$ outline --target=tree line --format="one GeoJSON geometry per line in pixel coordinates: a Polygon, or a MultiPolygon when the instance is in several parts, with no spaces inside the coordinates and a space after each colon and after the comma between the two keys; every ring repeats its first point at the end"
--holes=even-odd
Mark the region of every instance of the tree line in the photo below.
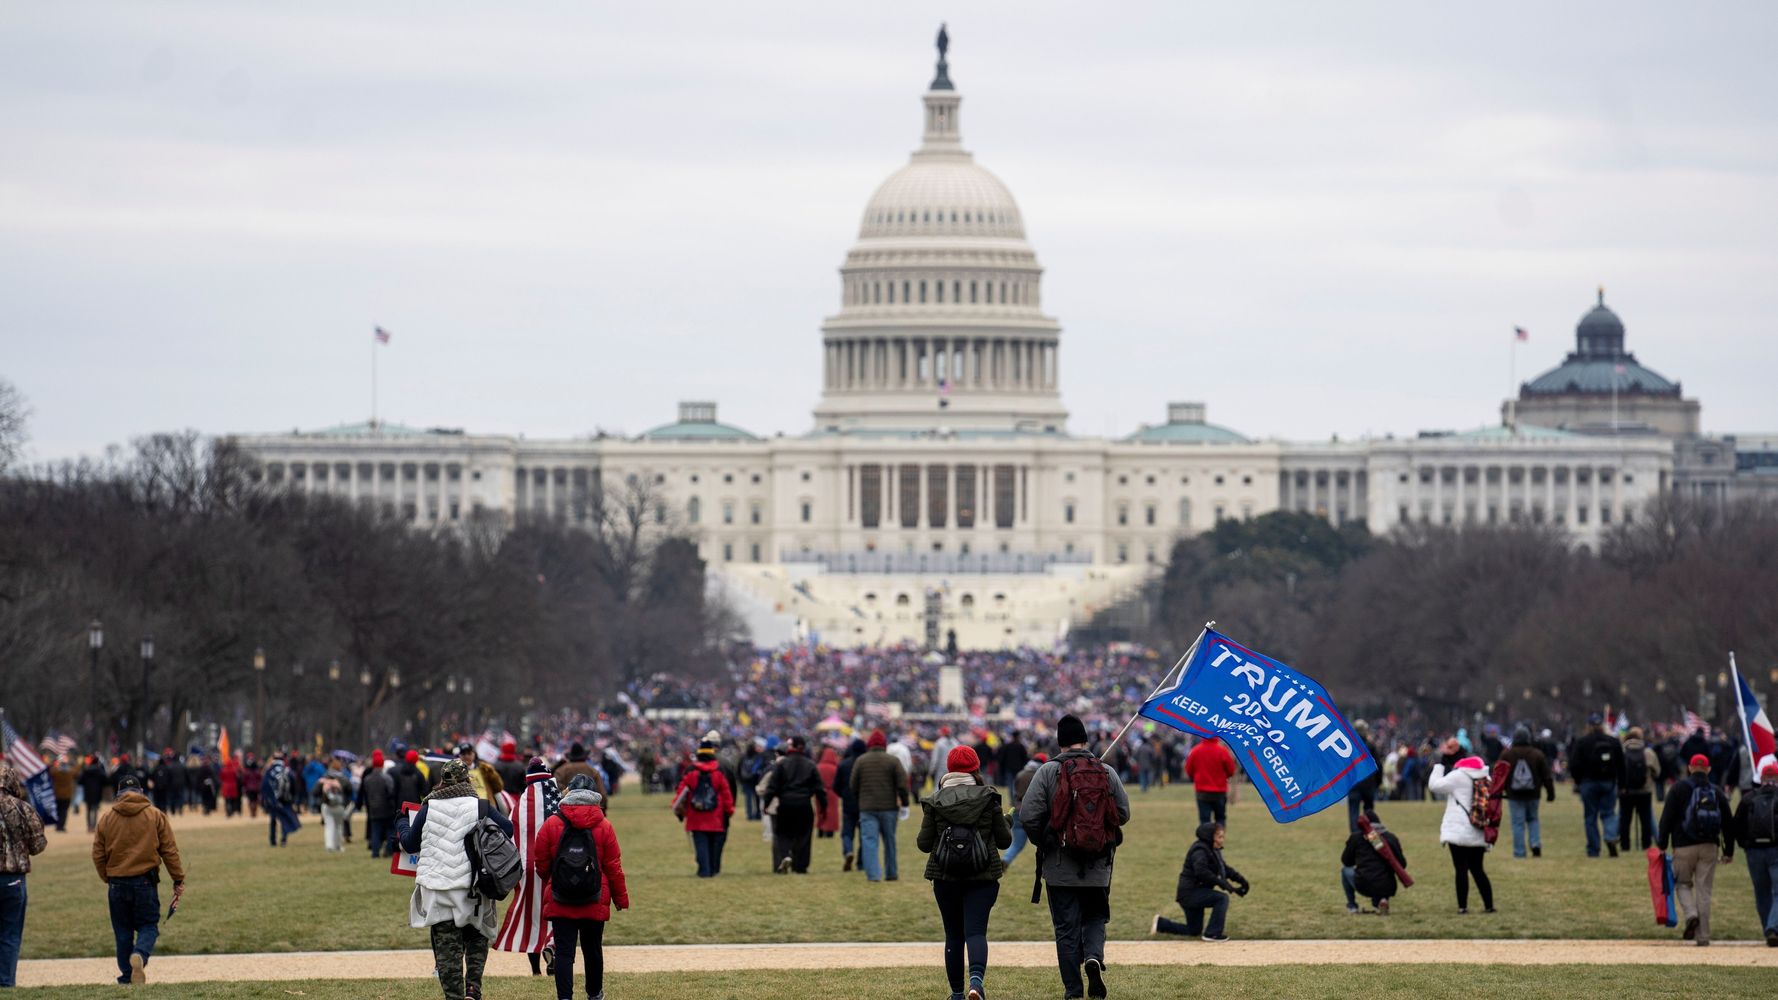
{"type": "Polygon", "coordinates": [[[697,674],[721,670],[721,643],[736,627],[723,609],[705,601],[703,563],[647,484],[625,485],[594,499],[586,525],[523,515],[513,522],[495,515],[427,531],[370,504],[261,485],[254,459],[227,439],[207,440],[193,432],[151,435],[102,459],[7,471],[23,432],[0,419],[0,709],[26,734],[59,729],[84,741],[91,726],[118,748],[184,746],[211,725],[229,725],[238,747],[264,687],[264,731],[256,740],[358,746],[367,730],[377,743],[399,734],[416,740],[498,723],[516,730],[527,711],[602,710],[631,682],[661,672],[697,674]],[[94,683],[89,624],[103,627],[94,683]],[[145,688],[141,639],[154,639],[145,688]]]}
{"type": "Polygon", "coordinates": [[[1678,721],[1683,709],[1701,710],[1699,676],[1715,721],[1733,723],[1734,698],[1723,682],[1730,650],[1756,690],[1778,690],[1778,509],[1769,503],[1704,504],[1668,496],[1604,536],[1596,551],[1574,544],[1561,526],[1518,524],[1453,528],[1415,523],[1375,538],[1359,523],[1336,528],[1314,515],[1281,511],[1246,521],[1223,521],[1212,531],[1176,542],[1162,578],[1152,592],[1148,637],[1163,648],[1185,649],[1208,618],[1217,620],[1219,630],[1318,677],[1353,715],[1394,712],[1446,724],[1483,714],[1490,721],[1573,725],[1608,704],[1626,709],[1635,722],[1678,721]]]}

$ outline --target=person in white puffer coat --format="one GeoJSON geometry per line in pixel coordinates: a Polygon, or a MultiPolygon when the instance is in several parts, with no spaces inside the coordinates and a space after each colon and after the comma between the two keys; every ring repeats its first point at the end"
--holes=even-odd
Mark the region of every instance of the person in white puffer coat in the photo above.
{"type": "Polygon", "coordinates": [[[397,818],[396,835],[403,851],[418,855],[414,892],[410,900],[410,926],[429,928],[438,978],[446,1000],[482,1000],[481,982],[491,938],[496,934],[497,905],[472,894],[473,870],[465,840],[481,818],[491,818],[511,838],[514,830],[509,820],[473,791],[465,764],[454,760],[443,765],[440,783],[427,797],[410,824],[406,815],[397,818]]]}
{"type": "MultiPolygon", "coordinates": [[[[1480,894],[1485,913],[1495,913],[1491,883],[1485,871],[1484,861],[1488,847],[1483,830],[1470,822],[1470,811],[1474,798],[1473,781],[1488,778],[1489,773],[1485,763],[1479,756],[1467,756],[1457,760],[1449,771],[1443,762],[1434,766],[1427,784],[1428,791],[1446,796],[1446,808],[1440,824],[1440,841],[1449,849],[1454,870],[1458,914],[1468,914],[1469,882],[1472,877],[1480,894]]],[[[1455,739],[1447,741],[1443,748],[1447,760],[1461,749],[1455,739]]]]}

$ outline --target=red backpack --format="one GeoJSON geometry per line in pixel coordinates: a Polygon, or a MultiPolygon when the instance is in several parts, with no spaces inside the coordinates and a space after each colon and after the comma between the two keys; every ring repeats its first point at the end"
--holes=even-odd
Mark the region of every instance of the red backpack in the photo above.
{"type": "Polygon", "coordinates": [[[1059,847],[1078,856],[1098,857],[1121,843],[1121,823],[1111,785],[1111,776],[1107,767],[1093,757],[1069,757],[1060,760],[1057,786],[1051,802],[1049,825],[1059,847]]]}

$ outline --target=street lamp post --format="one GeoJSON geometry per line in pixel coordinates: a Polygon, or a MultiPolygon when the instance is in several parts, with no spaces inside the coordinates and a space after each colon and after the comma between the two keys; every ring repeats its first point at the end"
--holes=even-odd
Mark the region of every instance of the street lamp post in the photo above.
{"type": "Polygon", "coordinates": [[[264,673],[266,665],[266,659],[263,647],[256,647],[253,654],[252,664],[256,679],[256,696],[253,740],[260,748],[262,755],[266,744],[264,729],[264,673]]]}
{"type": "Polygon", "coordinates": [[[90,622],[88,632],[90,660],[90,724],[89,745],[94,753],[103,756],[104,747],[100,746],[101,732],[99,709],[98,661],[104,638],[102,623],[96,617],[90,622]]]}
{"type": "Polygon", "coordinates": [[[145,745],[148,734],[148,722],[151,711],[149,687],[149,676],[154,654],[154,642],[151,634],[146,634],[141,640],[139,650],[142,664],[141,675],[141,707],[139,713],[139,737],[137,745],[138,761],[145,760],[145,745]]]}
{"type": "Polygon", "coordinates": [[[370,689],[372,681],[371,671],[367,668],[363,668],[359,677],[363,692],[362,719],[362,739],[361,748],[367,748],[370,744],[370,689]]]}
{"type": "Polygon", "coordinates": [[[401,680],[398,668],[392,666],[388,672],[388,682],[393,709],[391,714],[393,719],[400,721],[402,717],[400,711],[399,695],[401,680]]]}
{"type": "Polygon", "coordinates": [[[475,705],[473,697],[474,684],[473,678],[466,676],[462,683],[462,689],[465,696],[465,727],[466,733],[473,734],[475,725],[475,705]]]}
{"type": "MultiPolygon", "coordinates": [[[[327,672],[332,686],[329,693],[335,696],[332,700],[337,703],[338,686],[341,676],[340,664],[337,658],[330,661],[327,672]]],[[[339,732],[339,726],[335,724],[329,727],[333,730],[329,735],[331,740],[337,742],[343,739],[343,733],[339,732]]],[[[330,715],[330,719],[335,717],[330,715]]]]}

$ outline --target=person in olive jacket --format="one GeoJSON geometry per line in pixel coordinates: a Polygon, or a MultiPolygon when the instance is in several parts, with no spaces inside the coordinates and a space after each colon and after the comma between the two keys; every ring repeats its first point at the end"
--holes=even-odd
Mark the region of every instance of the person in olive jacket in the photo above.
{"type": "Polygon", "coordinates": [[[998,896],[999,880],[1005,869],[999,853],[1012,843],[1012,831],[997,788],[984,782],[979,755],[969,746],[957,746],[946,757],[946,770],[935,793],[921,801],[924,813],[916,847],[929,855],[924,876],[931,881],[945,934],[944,962],[953,1000],[983,1000],[988,947],[987,932],[990,913],[998,896]],[[967,994],[965,990],[965,963],[967,954],[967,994]]]}

